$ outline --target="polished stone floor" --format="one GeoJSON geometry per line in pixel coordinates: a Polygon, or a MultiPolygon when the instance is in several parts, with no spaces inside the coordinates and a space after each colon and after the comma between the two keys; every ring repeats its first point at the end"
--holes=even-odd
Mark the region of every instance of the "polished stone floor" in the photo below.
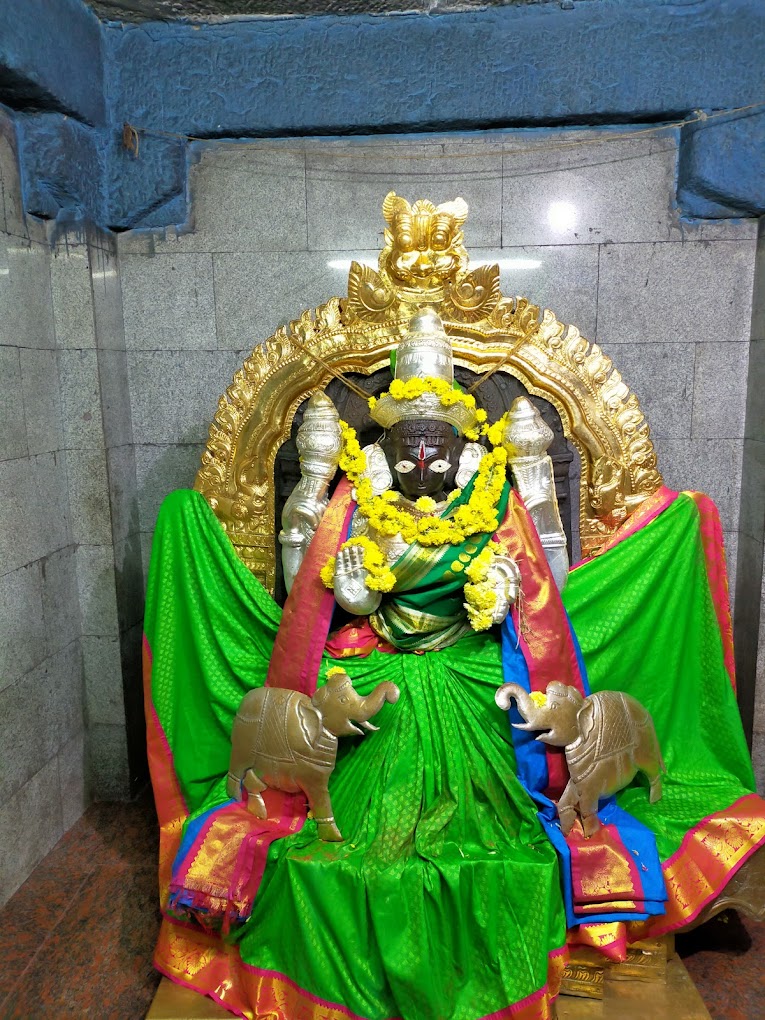
{"type": "MultiPolygon", "coordinates": [[[[160,979],[150,966],[158,924],[155,865],[157,849],[156,820],[148,793],[132,804],[94,804],[48,855],[0,913],[0,1020],[36,1020],[40,1018],[143,1018],[149,1008],[160,979]]],[[[765,924],[754,924],[728,912],[694,932],[678,938],[678,949],[714,1020],[757,1020],[765,1017],[765,924]]]]}

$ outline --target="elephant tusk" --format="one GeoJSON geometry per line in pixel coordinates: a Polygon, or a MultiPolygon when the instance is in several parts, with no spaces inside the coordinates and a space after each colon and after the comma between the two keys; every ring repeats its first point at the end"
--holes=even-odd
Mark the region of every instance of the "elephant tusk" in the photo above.
{"type": "Polygon", "coordinates": [[[378,731],[379,727],[376,726],[367,721],[361,721],[360,724],[365,730],[370,731],[378,731]]]}
{"type": "Polygon", "coordinates": [[[536,728],[530,723],[511,723],[512,727],[520,730],[527,731],[531,731],[536,728]]]}

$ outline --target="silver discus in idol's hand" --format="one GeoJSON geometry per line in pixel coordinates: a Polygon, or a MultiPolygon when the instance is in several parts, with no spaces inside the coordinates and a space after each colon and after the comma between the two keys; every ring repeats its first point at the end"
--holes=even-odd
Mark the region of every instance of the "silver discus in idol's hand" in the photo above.
{"type": "Polygon", "coordinates": [[[569,566],[566,537],[560,516],[555,489],[552,460],[546,452],[555,435],[527,397],[518,397],[512,402],[502,443],[507,453],[515,485],[534,523],[557,587],[562,589],[567,577],[569,566]]]}

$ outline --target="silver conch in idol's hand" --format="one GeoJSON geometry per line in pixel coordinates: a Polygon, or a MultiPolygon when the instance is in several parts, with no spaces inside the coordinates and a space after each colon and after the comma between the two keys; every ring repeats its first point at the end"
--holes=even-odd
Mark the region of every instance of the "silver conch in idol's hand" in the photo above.
{"type": "Polygon", "coordinates": [[[342,440],[338,413],[330,398],[320,392],[313,395],[309,401],[296,440],[300,461],[301,477],[287,500],[282,515],[282,529],[279,534],[286,587],[290,590],[311,540],[318,527],[328,503],[327,490],[338,466],[342,440]]]}

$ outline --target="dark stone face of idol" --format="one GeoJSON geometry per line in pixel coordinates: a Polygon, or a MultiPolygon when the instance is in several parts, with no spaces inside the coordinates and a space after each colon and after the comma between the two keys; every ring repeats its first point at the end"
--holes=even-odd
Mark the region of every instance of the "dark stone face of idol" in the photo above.
{"type": "Polygon", "coordinates": [[[455,434],[454,428],[448,422],[416,419],[397,423],[392,427],[382,444],[394,479],[394,484],[408,499],[414,500],[422,496],[429,496],[440,502],[453,487],[460,454],[464,446],[464,440],[455,434]]]}

